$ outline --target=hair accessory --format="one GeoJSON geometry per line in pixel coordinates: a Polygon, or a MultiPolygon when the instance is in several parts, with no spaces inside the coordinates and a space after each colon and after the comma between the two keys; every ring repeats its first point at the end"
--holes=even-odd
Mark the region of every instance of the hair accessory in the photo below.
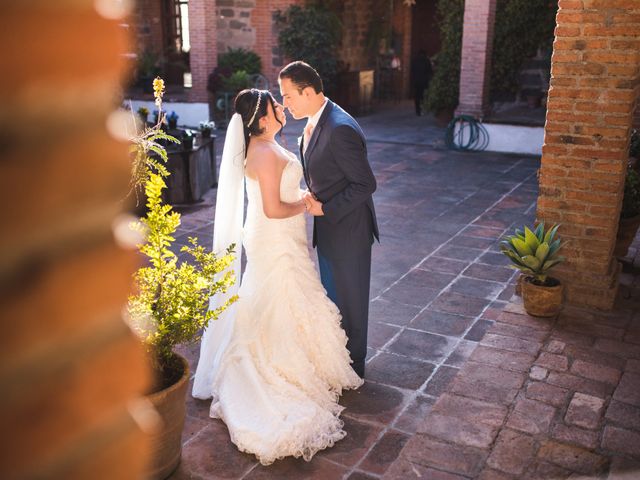
{"type": "Polygon", "coordinates": [[[254,121],[260,106],[261,100],[261,94],[259,90],[258,93],[258,98],[255,110],[254,111],[252,116],[249,121],[247,125],[249,128],[254,121]]]}

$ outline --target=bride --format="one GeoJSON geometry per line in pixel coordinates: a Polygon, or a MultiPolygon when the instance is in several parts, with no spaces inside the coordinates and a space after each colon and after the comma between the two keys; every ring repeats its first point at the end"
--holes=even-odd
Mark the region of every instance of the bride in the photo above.
{"type": "MultiPolygon", "coordinates": [[[[346,435],[339,416],[343,408],[337,403],[342,390],[358,388],[363,382],[351,367],[346,334],[341,328],[338,308],[328,298],[308,252],[304,213],[306,208],[301,188],[302,167],[296,156],[278,144],[275,137],[286,123],[284,111],[268,91],[253,89],[240,92],[235,99],[235,112],[229,124],[223,154],[217,196],[213,251],[222,252],[231,243],[237,244],[234,271],[240,273],[240,245],[244,245],[247,261],[238,294],[240,298],[204,331],[193,390],[193,397],[204,399],[212,398],[210,417],[222,419],[226,423],[233,443],[242,451],[253,453],[264,466],[286,456],[303,457],[308,462],[317,451],[331,446],[346,435]],[[245,182],[248,201],[246,220],[242,228],[245,182]]],[[[211,308],[215,308],[236,292],[230,291],[213,298],[211,308]]]]}

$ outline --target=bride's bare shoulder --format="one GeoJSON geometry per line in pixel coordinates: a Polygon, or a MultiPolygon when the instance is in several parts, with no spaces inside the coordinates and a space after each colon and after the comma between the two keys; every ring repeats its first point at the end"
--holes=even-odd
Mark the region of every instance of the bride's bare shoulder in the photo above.
{"type": "Polygon", "coordinates": [[[252,174],[256,174],[262,171],[276,170],[284,167],[286,163],[282,153],[277,145],[266,142],[255,142],[255,144],[250,146],[247,152],[246,167],[247,173],[252,174]]]}

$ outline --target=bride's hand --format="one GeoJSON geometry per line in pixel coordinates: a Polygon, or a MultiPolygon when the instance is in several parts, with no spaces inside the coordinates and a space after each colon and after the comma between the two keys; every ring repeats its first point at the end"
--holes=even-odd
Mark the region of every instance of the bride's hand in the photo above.
{"type": "Polygon", "coordinates": [[[307,211],[308,213],[311,207],[312,206],[310,197],[308,194],[308,192],[303,196],[302,200],[304,204],[306,213],[307,211]]]}

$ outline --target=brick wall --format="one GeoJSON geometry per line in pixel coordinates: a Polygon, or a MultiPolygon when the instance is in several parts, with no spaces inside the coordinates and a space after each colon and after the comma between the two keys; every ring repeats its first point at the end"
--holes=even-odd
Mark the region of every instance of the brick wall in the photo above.
{"type": "Polygon", "coordinates": [[[161,0],[137,0],[135,9],[131,18],[131,24],[134,28],[133,35],[133,39],[135,46],[134,50],[137,52],[151,51],[160,56],[163,54],[163,33],[161,9],[161,0]]]}
{"type": "Polygon", "coordinates": [[[68,2],[11,2],[4,5],[0,25],[0,41],[5,45],[19,45],[0,56],[0,70],[12,74],[0,76],[0,130],[2,149],[0,203],[4,206],[0,242],[3,253],[0,265],[0,295],[3,332],[0,338],[0,430],[5,437],[0,452],[0,478],[138,479],[147,458],[146,440],[133,415],[141,410],[131,404],[148,385],[148,373],[140,345],[120,317],[138,260],[136,253],[118,248],[111,230],[127,190],[130,166],[126,143],[115,140],[106,130],[107,117],[113,111],[124,67],[122,53],[129,49],[120,20],[101,17],[90,0],[68,2]]]}
{"type": "Polygon", "coordinates": [[[495,18],[496,0],[466,0],[465,5],[463,35],[462,46],[459,105],[457,109],[458,113],[467,114],[477,117],[483,117],[489,109],[490,70],[491,66],[495,18]]]}
{"type": "Polygon", "coordinates": [[[370,7],[371,0],[345,0],[341,19],[343,26],[342,40],[339,55],[340,60],[345,64],[349,66],[349,70],[353,71],[371,68],[373,66],[371,56],[367,44],[367,37],[373,11],[370,7]]]}
{"type": "Polygon", "coordinates": [[[635,104],[640,89],[640,3],[634,0],[560,0],[553,57],[540,180],[540,191],[537,216],[549,223],[558,222],[562,224],[560,232],[569,243],[564,250],[567,260],[558,273],[567,285],[567,301],[603,308],[611,308],[616,294],[618,264],[612,256],[621,204],[629,138],[635,104]]]}
{"type": "Polygon", "coordinates": [[[256,32],[252,24],[252,12],[256,4],[256,0],[216,0],[217,27],[218,31],[217,38],[217,46],[218,52],[222,53],[226,52],[229,48],[243,48],[251,50],[254,48],[256,40],[256,32]]]}
{"type": "Polygon", "coordinates": [[[189,100],[193,102],[208,102],[209,94],[206,88],[208,77],[217,64],[217,34],[216,1],[210,0],[189,0],[189,28],[191,48],[190,53],[190,66],[192,77],[192,87],[189,93],[189,100]]]}

